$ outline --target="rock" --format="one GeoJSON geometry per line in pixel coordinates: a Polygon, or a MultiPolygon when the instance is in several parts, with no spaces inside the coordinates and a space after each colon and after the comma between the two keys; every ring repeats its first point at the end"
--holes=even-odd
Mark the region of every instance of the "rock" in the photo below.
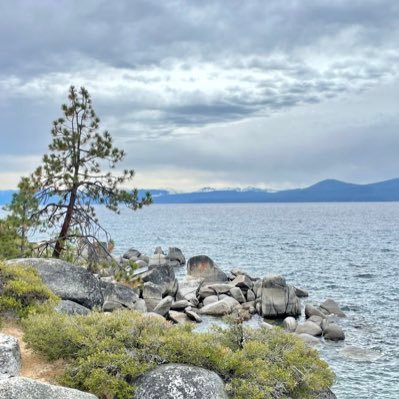
{"type": "Polygon", "coordinates": [[[282,325],[285,331],[290,332],[295,332],[298,324],[296,319],[292,317],[288,317],[284,319],[282,325]]]}
{"type": "Polygon", "coordinates": [[[154,251],[154,255],[165,255],[164,250],[163,252],[162,247],[158,246],[159,247],[156,247],[154,251]]]}
{"type": "Polygon", "coordinates": [[[262,281],[261,279],[254,282],[253,290],[255,294],[256,298],[261,298],[262,290],[262,281]]]}
{"type": "Polygon", "coordinates": [[[179,300],[181,301],[177,301],[172,304],[171,309],[174,310],[179,311],[183,310],[188,307],[192,306],[190,302],[186,300],[179,300]]]}
{"type": "Polygon", "coordinates": [[[305,290],[297,287],[294,287],[295,292],[296,296],[300,298],[307,297],[309,296],[308,291],[305,290]]]}
{"type": "Polygon", "coordinates": [[[157,267],[162,266],[169,265],[169,260],[165,255],[161,254],[157,254],[155,255],[154,255],[149,258],[149,262],[148,264],[150,268],[153,267],[157,267]]]}
{"type": "Polygon", "coordinates": [[[94,395],[73,389],[52,385],[27,378],[19,377],[15,377],[0,381],[0,399],[98,399],[94,395]]]}
{"type": "Polygon", "coordinates": [[[186,262],[186,261],[185,257],[180,249],[176,247],[169,247],[168,256],[171,262],[172,261],[178,261],[180,265],[184,265],[186,262]]]}
{"type": "Polygon", "coordinates": [[[256,298],[255,294],[251,289],[249,290],[248,290],[246,294],[247,300],[249,302],[254,301],[256,298]]]}
{"type": "Polygon", "coordinates": [[[237,276],[236,276],[234,280],[230,283],[233,285],[242,289],[246,291],[252,288],[254,284],[252,280],[246,275],[245,274],[241,274],[237,276]]]}
{"type": "Polygon", "coordinates": [[[57,305],[55,308],[55,311],[62,314],[73,315],[86,315],[90,313],[90,309],[87,308],[75,302],[68,300],[61,300],[57,305]]]}
{"type": "Polygon", "coordinates": [[[310,317],[309,317],[308,321],[310,321],[318,325],[319,326],[323,329],[324,327],[322,325],[323,321],[327,320],[325,318],[324,320],[321,316],[313,315],[310,317]]]}
{"type": "Polygon", "coordinates": [[[346,346],[340,351],[340,355],[353,361],[364,362],[370,363],[371,362],[375,362],[382,358],[385,355],[379,351],[366,348],[351,346],[346,346]]]}
{"type": "Polygon", "coordinates": [[[140,269],[148,267],[148,263],[147,263],[143,260],[138,259],[138,261],[137,259],[134,263],[137,265],[138,269],[140,269]]]}
{"type": "Polygon", "coordinates": [[[312,399],[337,399],[336,395],[329,389],[324,389],[326,390],[316,392],[312,395],[312,399]]]}
{"type": "Polygon", "coordinates": [[[170,310],[168,314],[169,315],[169,319],[175,323],[180,324],[184,324],[191,321],[191,320],[187,315],[186,313],[170,310]]]}
{"type": "Polygon", "coordinates": [[[309,318],[314,315],[318,316],[322,318],[325,318],[325,314],[315,307],[309,304],[306,304],[305,307],[305,314],[306,318],[309,318]]]}
{"type": "Polygon", "coordinates": [[[213,372],[199,367],[176,364],[167,364],[158,367],[135,380],[134,384],[137,388],[132,399],[227,399],[228,397],[225,391],[223,382],[219,376],[213,372]]]}
{"type": "Polygon", "coordinates": [[[230,292],[231,296],[235,299],[240,303],[242,303],[246,302],[246,300],[240,288],[238,287],[235,287],[231,288],[229,292],[230,292]]]}
{"type": "Polygon", "coordinates": [[[307,334],[313,336],[321,336],[322,334],[322,329],[316,324],[310,321],[306,321],[302,324],[299,324],[296,329],[295,332],[298,334],[307,334]]]}
{"type": "Polygon", "coordinates": [[[158,305],[154,308],[153,312],[162,315],[160,316],[165,316],[169,311],[173,302],[173,297],[169,296],[167,296],[158,303],[158,305]]]}
{"type": "Polygon", "coordinates": [[[223,316],[231,313],[233,309],[232,305],[227,300],[226,298],[215,303],[212,303],[201,308],[200,310],[200,314],[210,315],[215,316],[223,316]]]}
{"type": "Polygon", "coordinates": [[[162,298],[162,294],[163,292],[161,287],[154,283],[150,281],[143,283],[143,287],[142,296],[145,299],[156,299],[161,300],[162,298]]]}
{"type": "Polygon", "coordinates": [[[169,265],[163,265],[159,266],[149,266],[150,270],[142,275],[141,277],[144,283],[148,282],[152,282],[160,287],[162,292],[162,296],[168,295],[175,296],[178,289],[178,283],[175,277],[174,269],[169,265]]]}
{"type": "Polygon", "coordinates": [[[272,276],[264,278],[262,281],[261,302],[261,316],[270,318],[271,317],[296,316],[301,314],[299,298],[295,295],[295,291],[292,286],[288,286],[284,278],[280,276],[272,276]]]}
{"type": "Polygon", "coordinates": [[[137,312],[145,313],[147,312],[147,308],[146,303],[144,299],[139,298],[136,302],[134,306],[134,310],[139,311],[137,312]]]}
{"type": "Polygon", "coordinates": [[[116,309],[125,308],[130,309],[134,309],[136,303],[139,298],[135,291],[131,288],[125,285],[120,284],[116,283],[106,283],[102,282],[102,291],[104,300],[103,307],[103,311],[112,311],[116,309]]]}
{"type": "Polygon", "coordinates": [[[10,377],[18,376],[21,368],[21,356],[20,347],[17,338],[0,333],[0,380],[6,379],[10,377]]]}
{"type": "Polygon", "coordinates": [[[237,307],[241,307],[240,303],[234,298],[229,296],[224,297],[222,300],[228,303],[232,308],[233,309],[237,307]]]}
{"type": "Polygon", "coordinates": [[[219,299],[217,295],[213,295],[206,297],[203,301],[203,305],[206,306],[212,303],[214,303],[218,302],[219,299]]]}
{"type": "Polygon", "coordinates": [[[138,258],[139,260],[145,262],[148,266],[149,261],[149,257],[145,255],[141,254],[138,258]]]}
{"type": "Polygon", "coordinates": [[[311,346],[315,346],[320,344],[320,340],[313,336],[305,333],[300,333],[302,334],[296,334],[298,338],[300,338],[306,345],[311,346]]]}
{"type": "Polygon", "coordinates": [[[124,259],[131,260],[129,259],[136,258],[133,260],[135,260],[141,256],[141,252],[133,248],[131,248],[123,254],[122,257],[124,259]]]}
{"type": "Polygon", "coordinates": [[[243,274],[241,270],[238,268],[233,268],[230,272],[232,275],[237,276],[241,274],[243,274]]]}
{"type": "Polygon", "coordinates": [[[187,294],[184,298],[190,302],[192,306],[197,307],[199,304],[199,300],[197,298],[195,294],[187,294]]]}
{"type": "Polygon", "coordinates": [[[328,323],[328,324],[324,329],[323,333],[324,339],[334,341],[338,341],[343,340],[345,339],[345,335],[342,329],[338,324],[332,323],[328,323]]]}
{"type": "Polygon", "coordinates": [[[36,269],[43,282],[56,294],[63,300],[70,300],[91,309],[95,306],[102,306],[103,302],[103,298],[100,286],[100,280],[91,273],[82,267],[77,266],[59,259],[27,258],[23,259],[10,260],[6,262],[9,265],[16,265],[29,266],[36,269]]]}
{"type": "Polygon", "coordinates": [[[335,301],[331,299],[327,299],[327,300],[323,302],[320,306],[321,310],[325,310],[329,313],[327,314],[334,314],[339,317],[346,317],[346,314],[341,310],[339,306],[335,301]]]}
{"type": "Polygon", "coordinates": [[[220,295],[221,294],[227,294],[233,286],[229,284],[211,284],[206,287],[212,290],[213,290],[214,294],[220,295]]]}
{"type": "Polygon", "coordinates": [[[204,299],[210,296],[215,296],[215,291],[211,288],[207,286],[200,286],[199,290],[198,291],[198,296],[202,299],[204,299]]]}
{"type": "Polygon", "coordinates": [[[223,282],[228,281],[227,275],[219,268],[215,265],[213,261],[207,256],[200,255],[190,258],[187,263],[187,274],[190,276],[202,278],[206,282],[223,282]]]}
{"type": "Polygon", "coordinates": [[[195,312],[190,309],[191,308],[187,308],[186,307],[185,312],[190,319],[198,323],[201,323],[202,321],[201,317],[195,312]]]}

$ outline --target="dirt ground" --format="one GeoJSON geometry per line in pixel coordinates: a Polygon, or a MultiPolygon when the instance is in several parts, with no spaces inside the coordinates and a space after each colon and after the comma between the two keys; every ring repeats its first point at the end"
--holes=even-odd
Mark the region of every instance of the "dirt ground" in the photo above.
{"type": "Polygon", "coordinates": [[[22,361],[22,366],[20,376],[26,377],[54,384],[57,384],[56,378],[63,373],[64,368],[64,364],[62,360],[58,360],[54,362],[50,362],[43,357],[29,349],[23,340],[23,332],[17,324],[13,322],[4,323],[0,331],[5,334],[16,337],[18,340],[20,345],[22,361]]]}

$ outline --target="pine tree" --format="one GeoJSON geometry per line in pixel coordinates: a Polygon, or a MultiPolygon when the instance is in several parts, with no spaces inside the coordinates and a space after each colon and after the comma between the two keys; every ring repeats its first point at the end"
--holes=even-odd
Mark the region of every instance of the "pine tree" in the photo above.
{"type": "Polygon", "coordinates": [[[62,106],[63,116],[53,122],[53,126],[51,131],[52,141],[49,147],[49,153],[44,155],[42,165],[36,169],[32,176],[32,183],[36,188],[40,205],[38,215],[46,220],[47,226],[60,229],[54,241],[53,257],[59,258],[68,241],[78,238],[82,238],[98,244],[98,234],[103,233],[108,234],[101,226],[97,218],[93,204],[102,204],[112,211],[119,213],[119,206],[123,204],[134,210],[150,204],[152,200],[149,193],[139,199],[137,189],[129,190],[120,188],[134,177],[134,170],[125,170],[120,173],[112,173],[114,168],[125,157],[125,152],[115,147],[109,131],[99,132],[100,121],[93,108],[91,98],[87,90],[83,87],[78,91],[71,85],[68,97],[68,103],[62,106]]]}

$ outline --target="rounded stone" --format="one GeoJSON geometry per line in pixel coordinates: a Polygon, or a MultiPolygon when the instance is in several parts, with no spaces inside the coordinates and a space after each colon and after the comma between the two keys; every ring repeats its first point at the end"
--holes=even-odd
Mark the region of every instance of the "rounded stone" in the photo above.
{"type": "Polygon", "coordinates": [[[211,371],[198,367],[176,364],[168,364],[160,366],[138,378],[134,383],[137,388],[134,395],[134,399],[191,399],[195,398],[208,399],[227,399],[228,397],[225,391],[223,382],[217,374],[211,371]]]}

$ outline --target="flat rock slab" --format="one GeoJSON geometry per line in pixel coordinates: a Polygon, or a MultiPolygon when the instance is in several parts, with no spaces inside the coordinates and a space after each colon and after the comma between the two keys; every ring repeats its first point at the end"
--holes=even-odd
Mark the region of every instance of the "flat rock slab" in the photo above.
{"type": "Polygon", "coordinates": [[[17,338],[3,334],[0,334],[0,380],[10,378],[18,375],[21,367],[21,356],[19,344],[17,338]]]}
{"type": "Polygon", "coordinates": [[[91,394],[76,390],[44,383],[31,379],[20,377],[15,377],[0,381],[0,399],[98,399],[97,397],[91,394]]]}
{"type": "Polygon", "coordinates": [[[70,300],[80,304],[90,309],[96,306],[102,306],[103,302],[103,298],[100,285],[100,280],[91,273],[82,267],[57,259],[28,258],[11,260],[5,262],[13,267],[18,265],[32,267],[36,270],[43,281],[52,291],[62,299],[66,300],[70,300]]]}
{"type": "Polygon", "coordinates": [[[198,367],[176,364],[168,364],[159,367],[142,376],[133,383],[137,388],[133,399],[227,399],[228,397],[225,391],[223,382],[217,374],[211,371],[198,367]]]}

